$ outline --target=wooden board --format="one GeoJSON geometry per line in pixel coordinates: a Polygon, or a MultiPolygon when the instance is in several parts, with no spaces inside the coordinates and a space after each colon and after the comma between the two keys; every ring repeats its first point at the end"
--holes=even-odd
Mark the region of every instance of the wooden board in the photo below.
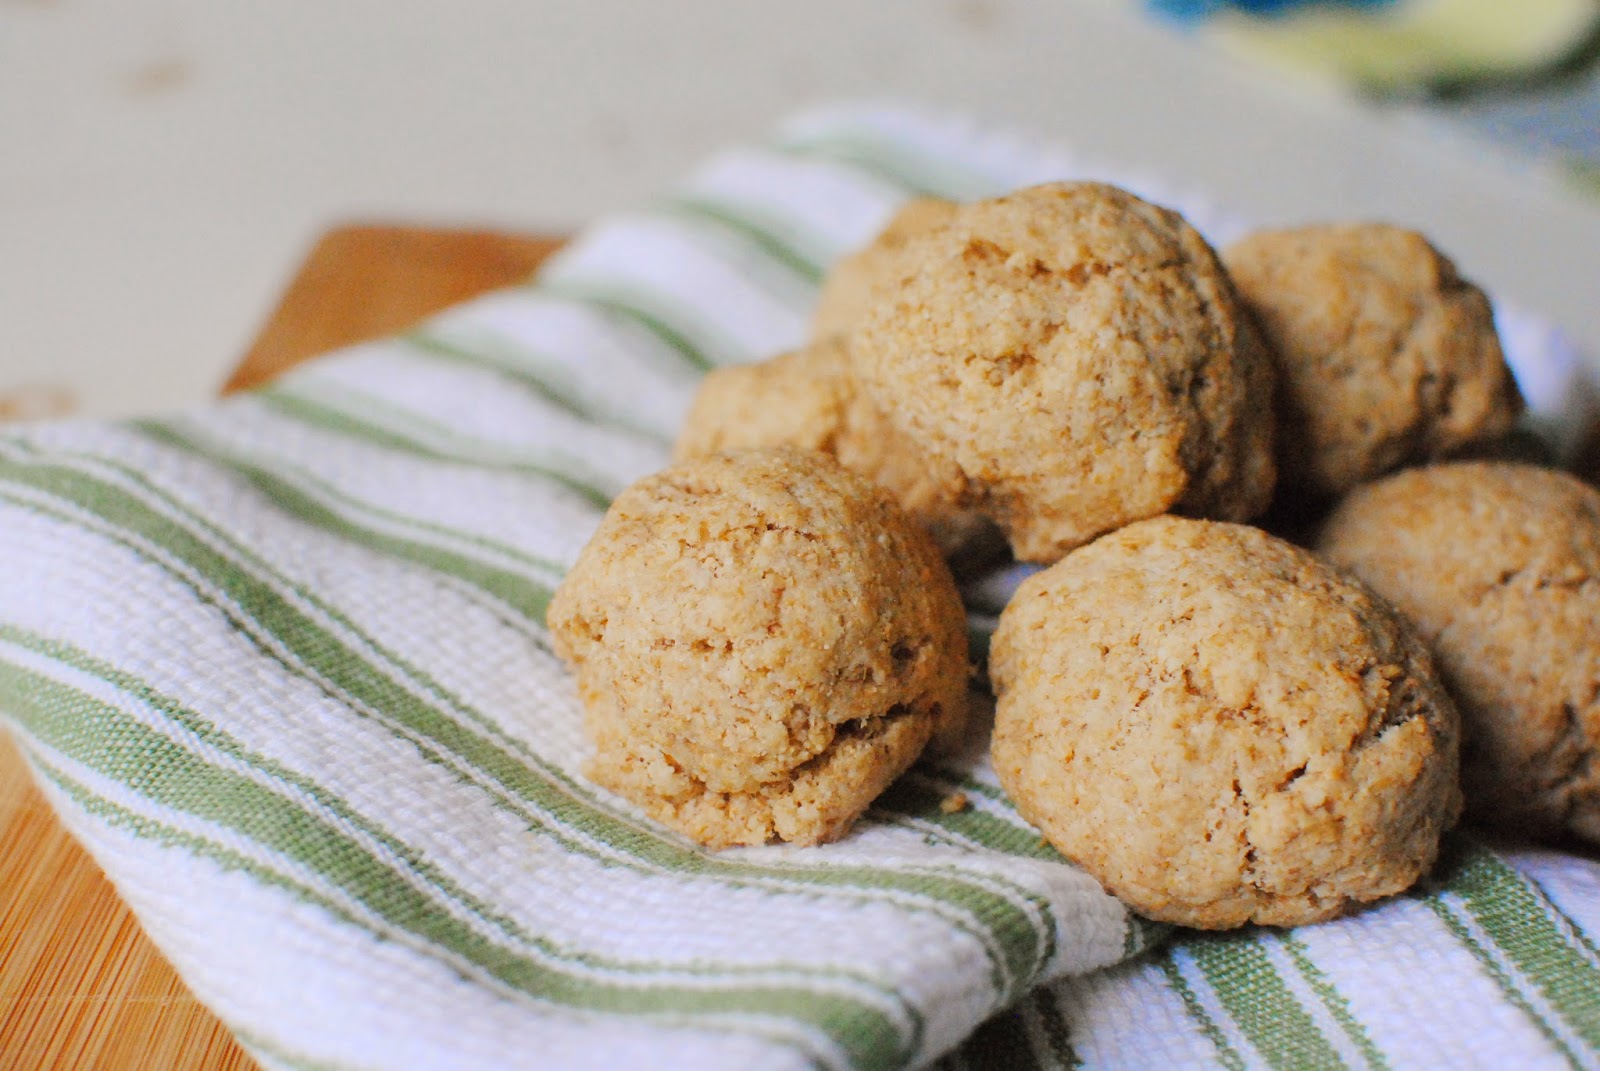
{"type": "MultiPolygon", "coordinates": [[[[32,783],[13,742],[0,732],[0,1069],[19,1071],[38,1068],[155,1069],[183,1071],[256,1068],[227,1031],[190,993],[147,938],[92,859],[69,837],[32,783]]],[[[355,226],[333,230],[318,243],[225,389],[238,390],[265,382],[300,361],[335,348],[399,331],[432,312],[487,290],[525,279],[560,243],[544,238],[378,226],[355,226]]]]}

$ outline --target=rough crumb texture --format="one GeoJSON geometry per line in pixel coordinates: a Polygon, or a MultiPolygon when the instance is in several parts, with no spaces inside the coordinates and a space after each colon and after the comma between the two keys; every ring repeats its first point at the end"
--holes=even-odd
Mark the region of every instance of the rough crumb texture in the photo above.
{"type": "Polygon", "coordinates": [[[1282,485],[1334,495],[1401,465],[1435,459],[1510,432],[1522,402],[1502,354],[1489,303],[1482,291],[1459,276],[1454,265],[1418,233],[1382,224],[1313,226],[1254,234],[1225,250],[1224,261],[1243,299],[1260,324],[1278,365],[1279,466],[1282,485]]]}
{"type": "Polygon", "coordinates": [[[915,759],[933,734],[960,734],[968,673],[964,616],[953,580],[932,542],[880,490],[823,454],[785,449],[710,456],[683,463],[636,483],[618,497],[551,602],[548,619],[558,654],[572,665],[596,752],[589,774],[660,820],[709,847],[763,843],[774,838],[807,845],[840,837],[876,796],[915,759]]]}
{"type": "Polygon", "coordinates": [[[1464,722],[1463,779],[1469,812],[1480,821],[1528,836],[1548,837],[1567,832],[1600,844],[1600,574],[1600,492],[1568,475],[1531,466],[1501,463],[1456,463],[1409,470],[1353,491],[1330,518],[1318,546],[1323,555],[1357,575],[1408,614],[1431,644],[1442,676],[1460,708],[1464,722]]]}
{"type": "Polygon", "coordinates": [[[703,380],[674,451],[678,460],[733,450],[786,445],[830,453],[846,467],[890,491],[914,520],[926,527],[948,558],[990,559],[1004,542],[992,523],[976,512],[959,507],[950,489],[960,478],[945,471],[942,478],[933,474],[940,466],[903,434],[858,390],[846,344],[836,338],[756,364],[720,368],[703,380]]]}
{"type": "Polygon", "coordinates": [[[948,223],[958,207],[953,202],[924,196],[906,202],[877,236],[865,246],[837,262],[824,280],[813,316],[811,337],[820,340],[850,336],[859,325],[873,301],[875,288],[886,281],[894,282],[894,255],[909,241],[948,223]]]}
{"type": "Polygon", "coordinates": [[[991,649],[990,671],[999,695],[992,755],[1001,781],[1024,815],[1058,848],[1140,913],[1155,919],[1204,928],[1311,923],[1405,889],[1433,865],[1440,837],[1459,815],[1457,715],[1434,673],[1423,644],[1385,603],[1304,552],[1247,526],[1164,517],[1129,525],[1025,581],[1003,615],[991,649]]]}
{"type": "Polygon", "coordinates": [[[950,492],[1000,521],[1019,559],[1048,562],[1104,532],[1167,510],[1241,520],[1264,509],[1272,490],[1270,362],[1209,245],[1179,216],[1111,186],[1060,182],[961,207],[946,225],[911,241],[891,257],[900,281],[884,286],[852,341],[858,376],[871,400],[930,454],[953,463],[961,478],[950,492]]]}

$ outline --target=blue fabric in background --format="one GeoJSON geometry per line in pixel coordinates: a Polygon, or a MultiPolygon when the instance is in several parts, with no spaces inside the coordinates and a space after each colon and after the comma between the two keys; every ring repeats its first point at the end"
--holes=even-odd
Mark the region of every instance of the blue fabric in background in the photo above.
{"type": "MultiPolygon", "coordinates": [[[[1203,39],[1207,21],[1226,14],[1231,32],[1247,34],[1251,18],[1293,33],[1294,16],[1318,8],[1390,16],[1374,22],[1375,27],[1402,18],[1390,48],[1412,48],[1424,59],[1438,60],[1434,66],[1422,62],[1415,80],[1377,83],[1362,81],[1357,62],[1342,74],[1372,104],[1416,108],[1440,119],[1442,127],[1471,133],[1519,158],[1553,169],[1572,179],[1571,188],[1585,195],[1600,193],[1600,0],[1593,0],[1594,13],[1586,30],[1579,26],[1565,53],[1519,68],[1513,63],[1503,68],[1475,69],[1470,50],[1462,56],[1452,55],[1452,27],[1435,17],[1425,33],[1406,33],[1403,20],[1409,9],[1427,6],[1431,15],[1449,17],[1452,3],[1460,19],[1472,20],[1483,5],[1462,0],[1139,0],[1146,11],[1203,39]]],[[[1521,9],[1523,19],[1552,15],[1544,6],[1534,5],[1521,9]]]]}
{"type": "Polygon", "coordinates": [[[1147,0],[1148,7],[1161,15],[1183,21],[1195,21],[1225,9],[1234,9],[1253,14],[1271,15],[1309,6],[1329,6],[1363,8],[1391,6],[1396,0],[1147,0]]]}

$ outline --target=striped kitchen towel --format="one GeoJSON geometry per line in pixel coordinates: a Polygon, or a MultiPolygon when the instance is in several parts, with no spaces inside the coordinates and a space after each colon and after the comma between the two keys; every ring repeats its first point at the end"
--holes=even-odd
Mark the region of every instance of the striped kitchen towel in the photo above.
{"type": "MultiPolygon", "coordinates": [[[[0,705],[45,793],[198,995],[268,1068],[611,1068],[1190,1067],[1600,1066],[1600,867],[1575,857],[1454,837],[1433,880],[1409,895],[1341,921],[1290,931],[1192,935],[1141,922],[1046,846],[1000,793],[979,741],[965,758],[917,766],[839,844],[703,852],[580,777],[585,747],[572,685],[551,652],[543,618],[550,594],[616,492],[660,465],[700,374],[799,343],[821,273],[915,191],[967,198],[1053,177],[1106,177],[1179,207],[1218,240],[1239,229],[1205,200],[965,122],[880,106],[802,116],[765,143],[720,154],[671,197],[595,226],[528,285],[470,302],[402,337],[349,349],[258,392],[170,418],[13,427],[0,437],[0,705]],[[940,802],[959,791],[971,805],[948,814],[940,802]]],[[[1582,367],[1556,333],[1508,315],[1505,333],[1543,434],[1561,450],[1584,404],[1582,367]]]]}

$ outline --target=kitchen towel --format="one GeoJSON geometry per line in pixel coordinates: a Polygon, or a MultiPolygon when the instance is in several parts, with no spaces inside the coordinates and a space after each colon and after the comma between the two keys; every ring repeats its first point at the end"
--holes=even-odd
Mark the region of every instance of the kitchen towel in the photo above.
{"type": "MultiPolygon", "coordinates": [[[[267,1068],[612,1068],[1189,1067],[1600,1066],[1600,865],[1572,856],[1452,835],[1436,875],[1413,893],[1339,921],[1295,930],[1198,935],[1140,921],[1047,847],[999,791],[978,740],[966,756],[915,767],[838,844],[704,852],[584,780],[580,710],[543,625],[548,598],[614,494],[667,461],[670,441],[702,373],[799,344],[821,274],[914,193],[966,198],[1064,176],[1112,179],[1178,208],[1219,242],[1242,228],[1206,200],[1019,136],[912,109],[858,105],[802,115],[764,142],[720,153],[669,197],[594,225],[529,283],[460,306],[405,335],[321,359],[264,390],[161,419],[21,425],[0,433],[0,708],[48,797],[198,996],[267,1068]]],[[[1540,433],[1557,453],[1572,445],[1587,404],[1585,368],[1557,332],[1508,312],[1501,324],[1540,433]]]]}

